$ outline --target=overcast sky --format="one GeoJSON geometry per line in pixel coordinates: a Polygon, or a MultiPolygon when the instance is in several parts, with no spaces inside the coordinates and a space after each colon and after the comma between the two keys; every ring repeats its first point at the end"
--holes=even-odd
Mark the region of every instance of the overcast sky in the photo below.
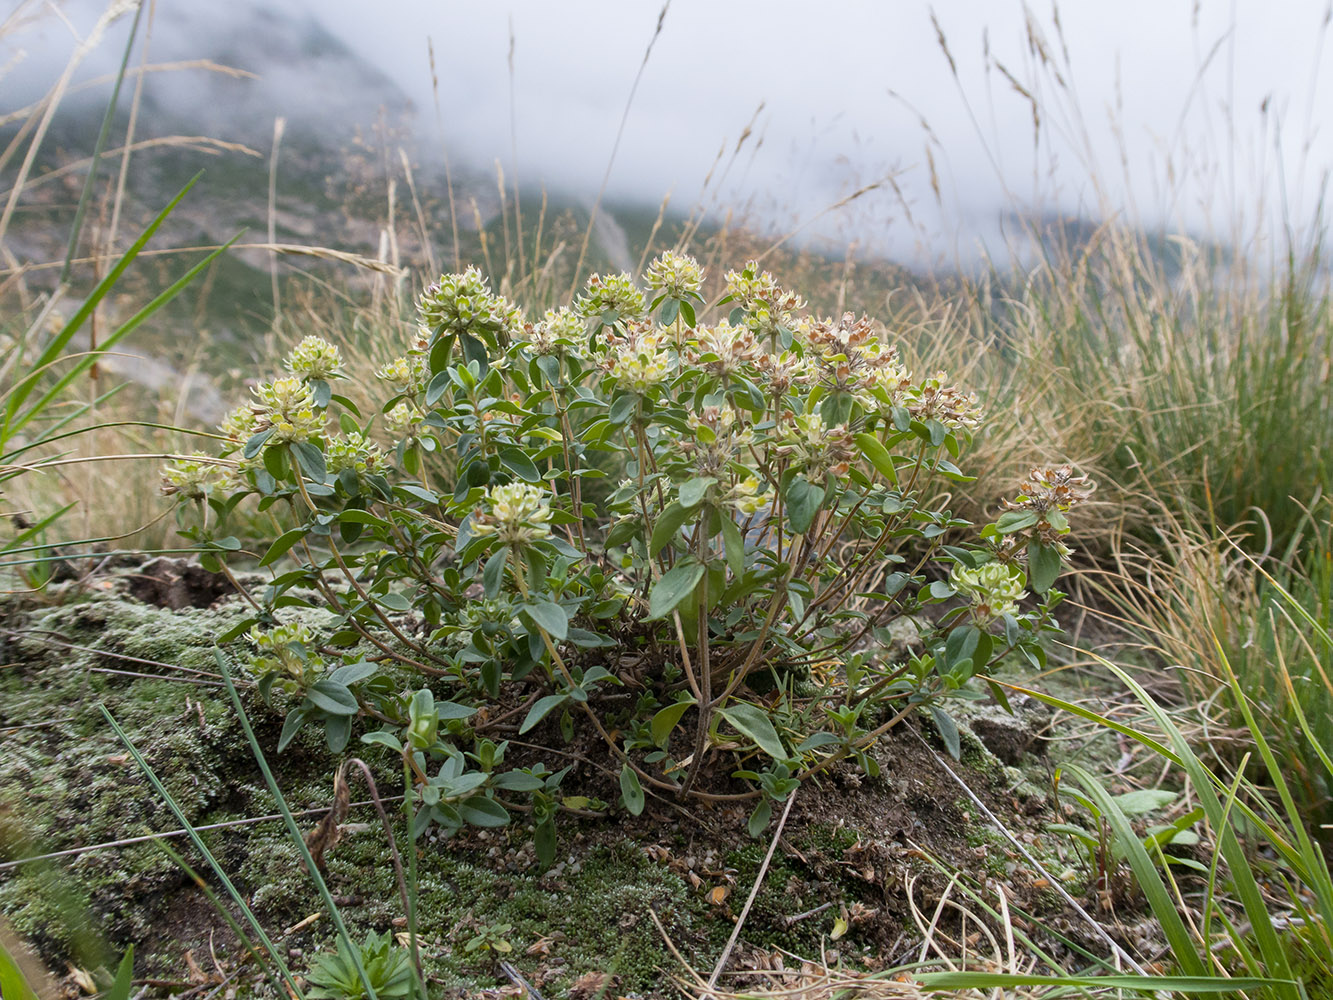
{"type": "MultiPolygon", "coordinates": [[[[918,0],[762,0],[672,0],[646,64],[609,182],[612,195],[657,202],[670,191],[676,208],[691,207],[720,148],[726,165],[742,131],[754,118],[754,133],[709,197],[715,208],[744,206],[774,227],[805,220],[860,186],[891,177],[895,185],[811,226],[832,244],[849,239],[905,257],[925,253],[969,257],[980,240],[998,250],[995,224],[1005,211],[1052,208],[1187,227],[1200,235],[1228,235],[1238,215],[1248,228],[1262,212],[1275,219],[1283,187],[1289,216],[1300,226],[1313,217],[1321,178],[1333,164],[1333,81],[1323,63],[1330,0],[1080,0],[1058,7],[1005,0],[940,0],[933,7],[956,67],[956,77],[931,25],[931,6],[918,0]],[[1034,149],[1033,107],[1019,87],[1038,97],[1042,124],[1034,149]],[[944,205],[936,206],[928,146],[944,205]]],[[[630,91],[658,23],[661,0],[535,0],[505,3],[489,0],[286,0],[267,9],[316,20],[388,76],[415,102],[421,150],[438,145],[427,38],[435,47],[446,146],[457,161],[482,168],[500,159],[511,176],[592,197],[602,181],[630,91]]],[[[155,57],[210,56],[217,16],[263,30],[251,1],[204,7],[195,0],[159,0],[155,57]]],[[[296,83],[286,76],[272,107],[318,99],[329,80],[296,83]]]]}

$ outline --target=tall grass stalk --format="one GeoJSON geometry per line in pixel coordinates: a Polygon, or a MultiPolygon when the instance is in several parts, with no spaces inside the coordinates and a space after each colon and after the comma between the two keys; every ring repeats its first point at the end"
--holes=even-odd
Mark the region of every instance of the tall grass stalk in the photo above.
{"type": "Polygon", "coordinates": [[[1328,638],[1333,622],[1333,500],[1325,498],[1309,511],[1283,554],[1253,556],[1232,533],[1219,533],[1157,504],[1158,546],[1128,545],[1118,556],[1119,570],[1093,585],[1103,601],[1112,605],[1145,646],[1167,662],[1192,703],[1210,754],[1231,765],[1255,745],[1241,705],[1234,700],[1228,675],[1234,673],[1246,698],[1245,710],[1253,714],[1276,755],[1311,828],[1333,822],[1333,771],[1324,764],[1328,748],[1333,746],[1333,645],[1328,638]]]}

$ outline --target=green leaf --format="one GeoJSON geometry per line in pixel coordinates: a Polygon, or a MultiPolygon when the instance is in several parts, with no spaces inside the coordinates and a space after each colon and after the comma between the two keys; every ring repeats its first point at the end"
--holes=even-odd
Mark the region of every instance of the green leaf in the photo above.
{"type": "Polygon", "coordinates": [[[104,996],[102,1000],[128,1000],[132,989],[133,969],[133,946],[131,943],[121,961],[113,985],[104,996]]]}
{"type": "Polygon", "coordinates": [[[726,561],[729,568],[734,576],[740,576],[745,567],[745,544],[743,535],[739,527],[725,511],[721,516],[721,532],[723,537],[726,561]]]}
{"type": "Polygon", "coordinates": [[[663,749],[667,748],[670,736],[687,710],[696,704],[695,700],[691,700],[677,702],[658,711],[653,717],[650,724],[651,734],[654,744],[663,749]]]}
{"type": "Polygon", "coordinates": [[[0,995],[7,1000],[11,997],[15,1000],[37,1000],[36,994],[27,982],[18,965],[6,949],[2,941],[0,944],[0,995]]]}
{"type": "Polygon", "coordinates": [[[649,557],[653,557],[674,538],[684,523],[691,517],[692,511],[678,502],[673,501],[662,512],[654,526],[649,546],[649,557]]]}
{"type": "Polygon", "coordinates": [[[449,701],[435,702],[434,709],[437,716],[440,720],[464,719],[476,714],[477,709],[472,707],[449,701]]]}
{"type": "Polygon", "coordinates": [[[564,607],[551,601],[533,601],[520,606],[519,610],[534,623],[544,630],[555,640],[564,640],[568,633],[568,617],[564,607]]]}
{"type": "Polygon", "coordinates": [[[342,666],[335,670],[328,676],[328,680],[336,684],[347,686],[363,681],[379,672],[379,668],[376,664],[364,661],[360,661],[342,666]]]}
{"type": "Polygon", "coordinates": [[[1062,563],[1059,552],[1056,548],[1033,541],[1028,548],[1028,559],[1029,581],[1034,591],[1040,594],[1046,594],[1059,575],[1062,563]]]}
{"type": "Polygon", "coordinates": [[[622,768],[619,780],[623,801],[626,808],[632,815],[637,816],[641,814],[644,808],[646,800],[639,778],[627,762],[622,768]]]}
{"type": "Polygon", "coordinates": [[[307,692],[306,697],[311,704],[328,714],[350,716],[357,714],[360,707],[355,697],[346,686],[335,682],[328,678],[317,680],[307,692]]]}
{"type": "Polygon", "coordinates": [[[275,562],[288,552],[293,546],[305,536],[306,528],[294,528],[285,532],[274,541],[259,562],[259,566],[264,567],[270,565],[275,562]]]}
{"type": "Polygon", "coordinates": [[[568,700],[568,694],[553,694],[541,698],[533,704],[519,730],[520,735],[526,733],[541,721],[545,716],[568,700]]]}
{"type": "Polygon", "coordinates": [[[307,710],[303,707],[299,707],[295,710],[288,713],[284,721],[276,750],[281,753],[301,729],[307,720],[307,710]]]}
{"type": "Polygon", "coordinates": [[[945,665],[947,670],[952,670],[964,661],[971,661],[977,649],[981,633],[975,625],[961,625],[951,631],[946,642],[945,657],[945,665]]]}
{"type": "Polygon", "coordinates": [[[995,522],[996,529],[1002,534],[1012,533],[1026,529],[1036,524],[1039,518],[1035,511],[1023,510],[1019,511],[1005,511],[995,522]]]}
{"type": "Polygon", "coordinates": [[[744,702],[738,702],[718,710],[719,714],[741,733],[750,739],[771,757],[780,762],[789,758],[767,712],[755,705],[744,702]]]}
{"type": "Polygon", "coordinates": [[[808,531],[824,500],[824,489],[817,487],[798,476],[792,479],[785,493],[788,520],[792,531],[797,534],[804,534],[808,531]]]}
{"type": "Polygon", "coordinates": [[[1114,800],[1126,816],[1136,816],[1160,810],[1178,799],[1178,793],[1162,789],[1148,788],[1135,790],[1115,796],[1114,800]]]}
{"type": "Polygon", "coordinates": [[[1006,713],[1012,716],[1015,714],[1008,700],[1007,694],[1001,686],[988,678],[986,682],[992,697],[1001,707],[1006,713]]]}
{"type": "Polygon", "coordinates": [[[662,576],[653,587],[649,599],[650,619],[662,618],[668,615],[693,593],[705,571],[704,565],[691,557],[682,561],[662,576]]]}
{"type": "Polygon", "coordinates": [[[497,790],[512,791],[523,793],[528,793],[542,789],[545,784],[543,780],[532,774],[517,770],[496,775],[491,782],[491,786],[497,790]]]}
{"type": "Polygon", "coordinates": [[[351,717],[343,715],[327,716],[324,722],[327,747],[332,754],[340,754],[346,747],[350,739],[351,729],[351,717]]]}
{"type": "Polygon", "coordinates": [[[534,847],[539,861],[543,866],[548,866],[554,862],[557,848],[557,843],[554,822],[550,819],[538,824],[534,834],[534,847]]]}
{"type": "Polygon", "coordinates": [[[529,483],[537,483],[541,481],[541,474],[529,456],[520,449],[515,447],[500,449],[499,458],[502,464],[521,479],[529,483]]]}
{"type": "Polygon", "coordinates": [[[618,397],[612,404],[608,413],[608,420],[615,425],[622,425],[627,422],[634,411],[639,397],[628,393],[618,397]]]}
{"type": "Polygon", "coordinates": [[[393,733],[380,731],[361,734],[361,742],[365,744],[373,744],[385,746],[396,753],[400,753],[404,750],[401,742],[393,733]]]}
{"type": "Polygon", "coordinates": [[[309,441],[292,442],[292,448],[298,464],[307,477],[317,483],[324,483],[327,479],[327,471],[324,457],[320,449],[309,441]]]}
{"type": "Polygon", "coordinates": [[[411,606],[407,598],[400,594],[395,592],[388,592],[378,597],[377,602],[382,606],[399,613],[404,613],[410,610],[411,606]]]}
{"type": "Polygon", "coordinates": [[[289,447],[283,444],[271,447],[265,447],[262,453],[262,459],[265,470],[277,481],[283,480],[286,476],[288,469],[288,464],[286,459],[289,447]]]}
{"type": "Polygon", "coordinates": [[[392,528],[392,523],[387,520],[362,509],[349,507],[340,512],[336,518],[339,522],[366,525],[372,526],[387,530],[392,528]]]}
{"type": "Polygon", "coordinates": [[[931,706],[930,710],[941,738],[950,756],[956,761],[961,760],[961,744],[960,735],[955,721],[945,712],[937,706],[931,706]]]}
{"type": "Polygon", "coordinates": [[[510,814],[497,802],[483,795],[475,795],[457,805],[458,812],[464,821],[472,826],[491,828],[506,826],[511,820],[510,814]]]}
{"type": "Polygon", "coordinates": [[[686,508],[693,508],[703,501],[709,487],[716,484],[717,480],[711,476],[694,477],[680,486],[679,491],[679,503],[686,508]]]}
{"type": "Polygon", "coordinates": [[[509,546],[505,545],[496,550],[487,561],[482,573],[484,591],[487,598],[494,600],[499,594],[508,560],[510,550],[509,546]]]}
{"type": "Polygon", "coordinates": [[[863,432],[856,435],[855,439],[863,454],[886,480],[896,487],[898,482],[891,454],[875,434],[863,432]]]}
{"type": "Polygon", "coordinates": [[[747,825],[748,831],[752,837],[757,839],[767,827],[771,819],[772,811],[772,800],[765,796],[756,807],[749,818],[747,825]]]}

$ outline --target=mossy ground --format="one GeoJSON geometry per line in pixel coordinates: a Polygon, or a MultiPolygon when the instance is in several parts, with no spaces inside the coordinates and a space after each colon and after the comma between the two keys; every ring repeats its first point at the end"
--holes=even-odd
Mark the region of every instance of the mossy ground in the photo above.
{"type": "MultiPolygon", "coordinates": [[[[109,591],[48,608],[0,604],[4,668],[0,672],[0,862],[175,829],[176,821],[136,768],[98,709],[106,705],[195,824],[227,823],[276,812],[222,689],[212,679],[214,638],[244,614],[236,602],[172,612],[127,600],[114,585],[109,591]]],[[[621,994],[674,995],[669,976],[681,971],[651,916],[656,915],[685,959],[707,970],[716,959],[752,886],[769,840],[748,838],[743,809],[689,810],[561,823],[558,863],[545,870],[537,863],[525,828],[467,832],[448,842],[425,837],[419,844],[420,925],[428,970],[437,982],[462,994],[498,983],[492,952],[466,948],[485,928],[507,924],[508,958],[549,995],[561,995],[580,974],[611,971],[621,994]]],[[[948,869],[1007,881],[1031,909],[1054,905],[921,743],[934,734],[924,725],[905,729],[879,747],[883,775],[875,781],[844,771],[803,789],[745,927],[746,948],[818,955],[839,919],[850,925],[837,947],[844,959],[875,968],[900,958],[916,934],[905,895],[908,877],[916,876],[918,894],[942,890],[948,869]]],[[[133,941],[138,976],[184,982],[186,949],[200,961],[212,951],[226,967],[240,952],[204,893],[150,841],[0,869],[0,914],[56,968],[105,966],[133,941]]],[[[202,836],[300,974],[311,955],[333,947],[329,920],[304,921],[322,907],[280,820],[209,830],[202,836]]],[[[403,913],[383,831],[369,807],[354,808],[345,838],[328,854],[329,885],[355,935],[401,927],[403,913]]],[[[1046,766],[1009,745],[1003,762],[964,725],[965,774],[1003,819],[1027,830],[1041,829],[1046,766]]],[[[307,731],[273,764],[293,810],[327,808],[335,762],[318,733],[307,731]]],[[[262,744],[274,747],[282,717],[257,702],[249,707],[262,744]]],[[[380,748],[361,747],[389,797],[400,791],[380,748]]],[[[1052,839],[1027,834],[1053,865],[1068,866],[1052,839]]],[[[217,884],[185,839],[171,843],[217,884]]],[[[354,777],[353,800],[366,798],[354,777]]]]}

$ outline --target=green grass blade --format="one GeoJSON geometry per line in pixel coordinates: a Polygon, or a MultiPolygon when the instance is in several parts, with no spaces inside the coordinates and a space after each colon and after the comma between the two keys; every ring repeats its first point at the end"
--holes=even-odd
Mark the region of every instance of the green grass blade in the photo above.
{"type": "MultiPolygon", "coordinates": [[[[1300,1000],[1303,990],[1297,985],[1284,985],[1294,981],[1287,955],[1278,936],[1265,899],[1252,870],[1247,855],[1227,817],[1216,791],[1219,781],[1201,762],[1167,714],[1156,702],[1127,672],[1110,663],[1109,668],[1126,684],[1170,739],[1179,760],[1193,784],[1195,793],[1217,836],[1219,848],[1227,865],[1233,887],[1247,916],[1267,973],[1274,977],[1274,995],[1285,1000],[1300,1000]]],[[[1299,868],[1305,868],[1305,859],[1296,853],[1294,859],[1299,868]]],[[[1276,848],[1281,835],[1273,830],[1273,844],[1276,848]]],[[[1261,734],[1252,729],[1252,734],[1262,739],[1261,734]]],[[[1289,850],[1283,852],[1284,857],[1292,857],[1289,850]]]]}
{"type": "Polygon", "coordinates": [[[1089,721],[1093,722],[1129,737],[1149,748],[1162,757],[1180,765],[1181,760],[1173,750],[1145,733],[1078,705],[1036,690],[991,678],[997,684],[1089,721]]]}
{"type": "MultiPolygon", "coordinates": [[[[202,171],[194,176],[156,216],[97,286],[56,336],[51,340],[32,366],[35,371],[14,386],[7,401],[4,424],[0,431],[0,442],[9,437],[21,424],[15,422],[17,413],[37,385],[40,371],[59,357],[77,331],[116,284],[124,272],[162,224],[202,175],[202,171]]],[[[27,423],[36,413],[29,409],[22,423],[27,423]]]]}
{"type": "Polygon", "coordinates": [[[1174,958],[1189,976],[1205,976],[1207,967],[1199,955],[1194,942],[1177,909],[1175,901],[1166,887],[1156,866],[1126,816],[1112,797],[1091,774],[1076,764],[1065,764],[1065,770],[1077,780],[1095,804],[1098,811],[1110,824],[1115,841],[1124,852],[1139,885],[1172,950],[1174,958]]]}
{"type": "Polygon", "coordinates": [[[178,293],[198,276],[215,259],[240,238],[239,233],[193,266],[180,278],[143,307],[105,340],[95,352],[90,352],[69,369],[32,407],[33,411],[40,412],[76,378],[91,366],[103,352],[110,350],[115,344],[126,337],[154,313],[173,299],[178,293]]]}
{"type": "Polygon", "coordinates": [[[132,988],[133,970],[133,957],[134,947],[132,943],[127,949],[119,965],[115,979],[112,986],[104,996],[102,1000],[129,1000],[130,993],[132,988]]]}
{"type": "Polygon", "coordinates": [[[232,899],[236,903],[268,953],[287,987],[298,1000],[306,1000],[303,994],[276,948],[220,864],[189,821],[180,806],[170,794],[147,762],[117,723],[105,705],[99,705],[99,709],[129,752],[156,792],[167,805],[198,851],[206,859],[232,899]]]}
{"type": "Polygon", "coordinates": [[[34,537],[52,524],[75,506],[76,502],[71,502],[20,533],[0,547],[0,553],[8,553],[14,550],[24,542],[34,537]]]}
{"type": "Polygon", "coordinates": [[[4,943],[0,940],[0,996],[8,1000],[37,1000],[36,994],[27,981],[17,963],[5,947],[4,943]]]}
{"type": "Polygon", "coordinates": [[[1235,978],[1198,976],[1157,976],[1111,975],[1093,977],[1026,975],[961,971],[918,974],[915,979],[929,989],[1003,989],[1017,987],[1076,987],[1096,989],[1120,989],[1143,993],[1166,991],[1193,994],[1233,993],[1244,990],[1256,990],[1276,986],[1298,987],[1296,981],[1254,977],[1235,978]]]}
{"type": "Polygon", "coordinates": [[[325,881],[319,871],[271,770],[250,724],[230,675],[226,659],[220,648],[214,647],[215,659],[244,733],[267,784],[283,817],[289,833],[299,851],[303,861],[351,958],[365,989],[368,1000],[379,1000],[361,960],[359,946],[353,942],[325,881]]]}
{"type": "Polygon", "coordinates": [[[219,897],[200,875],[164,839],[156,838],[150,842],[160,850],[198,886],[233,933],[250,954],[258,966],[267,969],[264,956],[257,948],[241,926],[226,908],[219,897]]]}

